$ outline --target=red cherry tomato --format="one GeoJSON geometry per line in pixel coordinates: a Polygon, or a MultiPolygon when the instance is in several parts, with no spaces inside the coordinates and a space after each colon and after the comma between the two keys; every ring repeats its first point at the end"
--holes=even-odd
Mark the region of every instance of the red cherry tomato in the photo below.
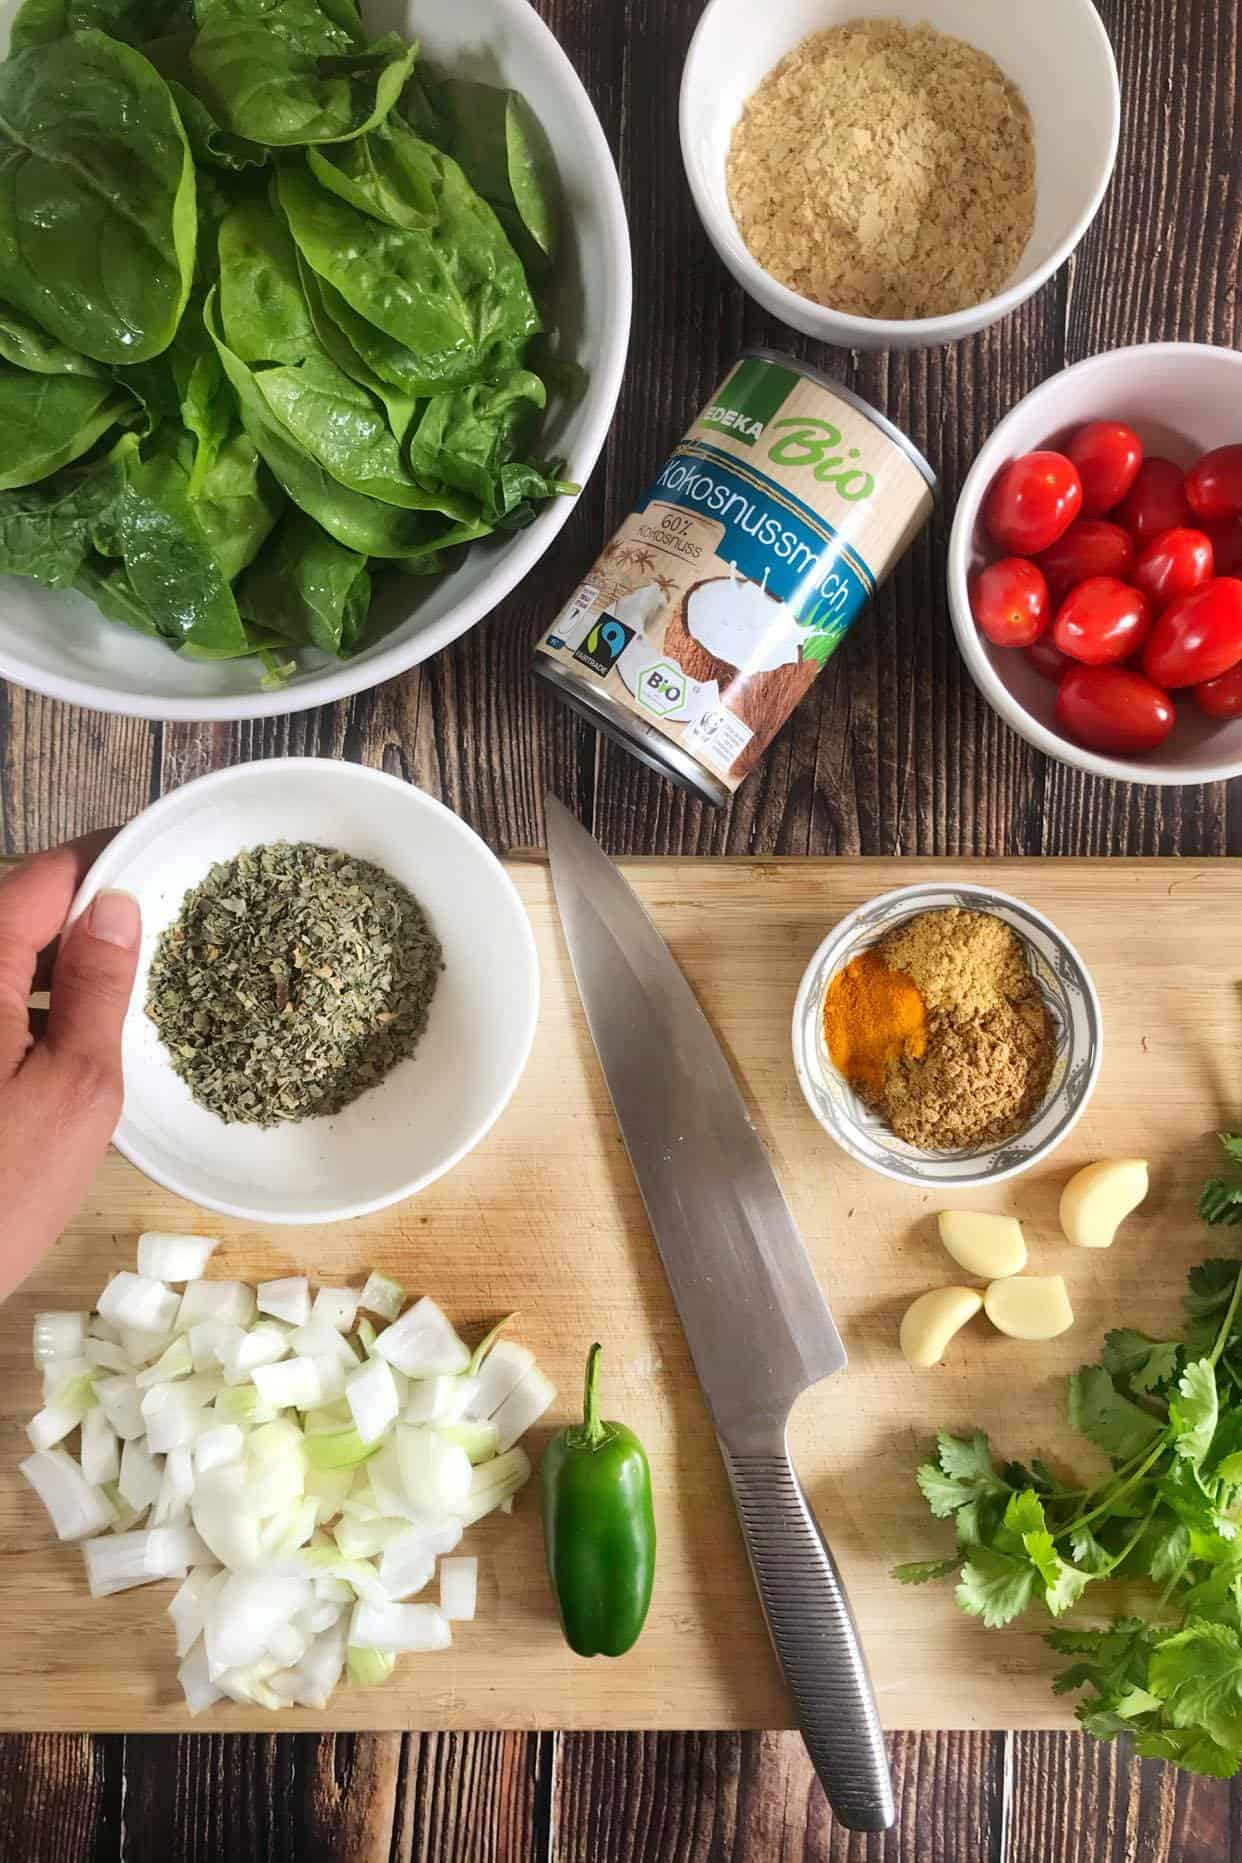
{"type": "Polygon", "coordinates": [[[983,509],[984,523],[992,536],[1009,554],[1030,556],[1049,547],[1061,537],[1081,511],[1082,487],[1076,467],[1060,453],[1041,451],[1018,457],[1000,471],[988,492],[983,509]]]}
{"type": "Polygon", "coordinates": [[[1176,719],[1173,703],[1161,688],[1128,667],[1078,665],[1065,675],[1058,692],[1054,717],[1060,729],[1074,741],[1094,751],[1127,755],[1154,751],[1168,736],[1176,719]]]}
{"type": "Polygon", "coordinates": [[[1082,486],[1082,510],[1088,517],[1098,517],[1113,509],[1131,488],[1143,462],[1143,448],[1138,436],[1123,423],[1112,421],[1096,421],[1079,428],[1066,445],[1065,452],[1078,471],[1082,486]]]}
{"type": "Polygon", "coordinates": [[[1065,673],[1077,663],[1057,648],[1050,637],[1046,634],[1025,649],[1025,657],[1033,669],[1042,677],[1058,685],[1065,673]]]}
{"type": "Polygon", "coordinates": [[[1242,515],[1242,443],[1219,448],[1204,455],[1191,470],[1186,479],[1186,493],[1192,510],[1200,519],[1219,520],[1242,515]]]}
{"type": "Polygon", "coordinates": [[[1046,581],[1037,566],[1023,558],[1009,557],[983,568],[972,578],[970,588],[972,612],[979,628],[990,641],[1002,647],[1024,647],[1037,639],[1047,629],[1052,611],[1046,581]]]}
{"type": "Polygon", "coordinates": [[[1215,679],[1196,685],[1193,689],[1193,696],[1200,709],[1209,717],[1215,719],[1230,719],[1242,717],[1242,662],[1215,679]]]}
{"type": "Polygon", "coordinates": [[[1116,524],[1093,518],[1081,518],[1071,524],[1060,539],[1040,554],[1037,560],[1047,582],[1054,601],[1059,601],[1079,582],[1095,576],[1113,576],[1127,581],[1135,559],[1135,544],[1129,533],[1116,524]]]}
{"type": "Polygon", "coordinates": [[[1112,577],[1093,577],[1079,584],[1066,598],[1057,613],[1052,632],[1053,643],[1062,652],[1080,663],[1098,665],[1125,660],[1140,650],[1152,628],[1152,610],[1148,597],[1140,590],[1112,577]]]}
{"type": "Polygon", "coordinates": [[[1218,577],[1174,601],[1158,619],[1142,654],[1143,674],[1168,690],[1213,680],[1242,660],[1242,580],[1218,577]]]}
{"type": "Polygon", "coordinates": [[[1164,531],[1189,525],[1192,517],[1185,490],[1185,478],[1180,468],[1166,458],[1153,456],[1145,459],[1131,489],[1112,513],[1113,521],[1127,529],[1141,546],[1164,531]]]}
{"type": "Polygon", "coordinates": [[[1179,528],[1161,533],[1144,546],[1139,555],[1131,577],[1135,586],[1143,590],[1159,609],[1211,579],[1214,573],[1214,552],[1210,537],[1195,529],[1179,528]]]}
{"type": "Polygon", "coordinates": [[[1213,546],[1215,571],[1217,575],[1229,576],[1242,575],[1242,517],[1218,522],[1203,521],[1203,530],[1209,537],[1213,546]]]}

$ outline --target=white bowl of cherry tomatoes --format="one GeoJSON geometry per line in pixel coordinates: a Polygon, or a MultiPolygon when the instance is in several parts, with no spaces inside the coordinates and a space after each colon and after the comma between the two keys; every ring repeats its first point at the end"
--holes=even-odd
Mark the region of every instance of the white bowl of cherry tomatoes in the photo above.
{"type": "Polygon", "coordinates": [[[1156,784],[1207,783],[1242,775],[1242,352],[1203,345],[1166,343],[1113,351],[1084,361],[1045,382],[1012,410],[983,447],[963,487],[949,545],[949,592],[953,623],[967,667],[987,700],[1027,742],[1064,762],[1105,777],[1156,784]]]}

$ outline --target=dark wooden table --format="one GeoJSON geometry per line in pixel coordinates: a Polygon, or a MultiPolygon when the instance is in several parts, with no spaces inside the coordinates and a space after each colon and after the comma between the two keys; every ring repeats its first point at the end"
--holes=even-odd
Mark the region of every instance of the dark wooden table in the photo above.
{"type": "MultiPolygon", "coordinates": [[[[556,547],[515,598],[455,648],[402,680],[337,707],[254,725],[194,727],[109,719],[0,687],[0,852],[23,852],[127,817],[164,790],[225,762],[296,752],[350,757],[395,771],[442,797],[499,848],[541,840],[541,795],[556,789],[616,852],[1240,855],[1242,784],[1176,791],[1098,783],[1035,755],[977,697],[954,648],[943,592],[944,522],[924,538],[728,812],[698,806],[579,724],[526,674],[531,643],[655,465],[743,344],[768,341],[811,355],[882,406],[941,467],[947,510],[984,435],[1019,396],[1069,361],[1134,341],[1176,338],[1242,346],[1238,292],[1242,253],[1242,0],[1100,0],[1123,72],[1124,128],[1120,169],[1100,217],[1073,262],[1013,319],[955,348],[892,358],[818,351],[770,322],[730,283],[698,228],[676,157],[676,81],[700,0],[537,0],[591,90],[622,169],[634,241],[636,320],[629,372],[608,452],[556,547]]],[[[1238,1863],[1242,1860],[1242,1787],[1198,1781],[1072,1735],[892,1734],[900,1822],[885,1840],[852,1838],[835,1829],[794,1735],[563,1736],[553,1733],[367,1737],[11,1738],[0,1743],[0,1863],[423,1863],[762,1863],[879,1858],[918,1863],[1238,1863]]]]}

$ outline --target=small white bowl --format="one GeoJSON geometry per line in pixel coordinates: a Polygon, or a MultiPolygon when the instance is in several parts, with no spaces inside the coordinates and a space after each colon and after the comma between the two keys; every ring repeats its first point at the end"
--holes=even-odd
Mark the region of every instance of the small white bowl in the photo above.
{"type": "Polygon", "coordinates": [[[887,892],[846,916],[824,939],[807,966],[796,999],[792,1027],[795,1070],[809,1109],[827,1133],[854,1159],[886,1177],[922,1187],[962,1189],[1011,1179],[1050,1154],[1068,1136],[1087,1106],[1098,1079],[1103,1050],[1103,1017],[1094,984],[1078,952],[1047,918],[1015,897],[976,885],[924,883],[887,892]],[[823,999],[833,978],[850,961],[898,925],[921,913],[955,906],[994,914],[1014,929],[1039,984],[1056,1034],[1056,1058],[1042,1104],[1024,1129],[999,1143],[973,1151],[927,1152],[903,1142],[864,1105],[830,1059],[823,1031],[823,999]]]}
{"type": "Polygon", "coordinates": [[[1076,426],[1095,419],[1120,419],[1135,428],[1146,449],[1188,466],[1204,451],[1242,439],[1242,354],[1232,349],[1186,343],[1160,343],[1112,351],[1085,360],[1043,382],[1005,417],[981,450],[965,482],[956,509],[948,553],[948,591],[953,625],[962,654],[977,687],[997,712],[1026,742],[1060,761],[1099,776],[1144,784],[1179,785],[1225,781],[1242,774],[1242,720],[1214,721],[1201,714],[1187,693],[1179,696],[1176,728],[1158,751],[1130,758],[1095,753],[1072,743],[1055,724],[1056,685],[1037,674],[1021,652],[992,646],[979,632],[970,611],[969,578],[975,568],[1004,554],[986,536],[979,513],[995,474],[1010,460],[1029,451],[1062,445],[1076,426]]]}
{"type": "Polygon", "coordinates": [[[155,1181],[195,1204],[260,1223],[319,1224],[367,1214],[414,1194],[447,1171],[481,1140],[506,1106],[523,1072],[533,1040],[539,997],[538,957],[526,912],[506,872],[478,836],[440,803],[395,777],[347,762],[301,758],[252,763],[212,773],[164,796],[122,830],[88,873],[74,906],[75,917],[101,888],[132,891],[143,909],[143,936],[138,978],[124,1033],[125,1102],[114,1142],[123,1155],[155,1181]],[[174,1069],[145,1009],[148,974],[157,939],[212,864],[275,840],[314,842],[375,862],[407,887],[424,908],[445,956],[426,1030],[414,1054],[338,1115],[267,1128],[222,1121],[196,1103],[174,1069]]]}
{"type": "MultiPolygon", "coordinates": [[[[284,687],[264,689],[255,660],[192,661],[120,624],[106,621],[86,596],[0,575],[0,676],[52,697],[100,711],[160,720],[217,720],[275,716],[341,699],[403,674],[455,640],[493,610],[528,577],[578,507],[576,498],[550,499],[525,530],[494,535],[458,553],[450,571],[438,577],[385,576],[374,600],[388,631],[344,662],[311,648],[298,650],[298,670],[284,687]]],[[[551,286],[550,319],[557,329],[559,353],[581,365],[586,382],[580,397],[554,393],[538,441],[539,454],[565,459],[567,479],[586,485],[616,412],[628,344],[632,294],[629,236],[620,184],[605,134],[580,78],[549,27],[526,0],[363,0],[368,29],[418,39],[421,55],[447,74],[517,89],[531,106],[551,143],[563,195],[563,248],[551,286]]],[[[5,49],[18,0],[0,0],[0,49],[5,49]]],[[[548,588],[547,601],[558,602],[571,584],[566,567],[563,589],[548,588]]]]}
{"type": "Polygon", "coordinates": [[[1091,0],[869,0],[709,0],[691,44],[681,85],[680,122],[683,159],[698,213],[721,259],[744,289],[775,317],[804,334],[838,346],[871,349],[912,348],[956,341],[1004,317],[1037,291],[1071,254],[1095,217],[1113,172],[1120,130],[1120,89],[1111,43],[1091,0]],[[1031,112],[1035,140],[1037,197],[1034,230],[1013,276],[1001,291],[982,303],[941,317],[900,321],[858,317],[820,306],[779,283],[752,258],[737,228],[728,200],[725,170],[730,141],[745,104],[769,71],[808,34],[863,16],[929,24],[986,52],[1021,90],[1031,112]]]}

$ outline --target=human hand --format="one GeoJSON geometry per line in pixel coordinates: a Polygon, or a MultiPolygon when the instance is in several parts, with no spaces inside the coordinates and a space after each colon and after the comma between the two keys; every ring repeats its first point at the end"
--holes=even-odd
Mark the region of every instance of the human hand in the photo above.
{"type": "Polygon", "coordinates": [[[120,1116],[122,1102],[121,1031],[136,972],[141,920],[136,902],[128,893],[102,892],[69,931],[60,938],[78,884],[108,836],[98,835],[32,857],[0,880],[0,1301],[13,1291],[58,1238],[81,1201],[120,1116]],[[45,1033],[37,1040],[31,1030],[29,996],[49,976],[50,1003],[45,1033]]]}

